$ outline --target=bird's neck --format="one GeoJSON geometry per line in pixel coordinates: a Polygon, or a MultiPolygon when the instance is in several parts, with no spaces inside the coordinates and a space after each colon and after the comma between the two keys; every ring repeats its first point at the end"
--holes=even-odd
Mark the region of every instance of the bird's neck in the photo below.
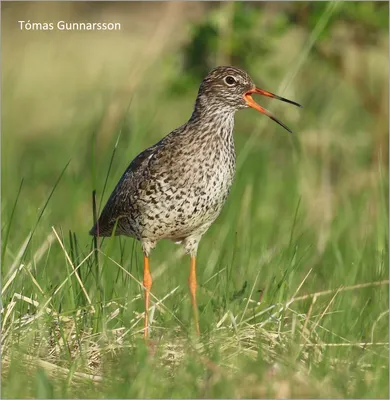
{"type": "Polygon", "coordinates": [[[199,107],[199,104],[194,110],[188,124],[193,127],[201,139],[216,137],[221,137],[227,141],[233,140],[234,118],[235,110],[209,107],[199,107]]]}
{"type": "Polygon", "coordinates": [[[237,109],[226,103],[221,102],[221,100],[217,97],[208,97],[203,94],[199,94],[196,100],[193,112],[190,120],[197,119],[211,119],[215,116],[224,115],[229,115],[233,118],[235,113],[237,109]]]}
{"type": "Polygon", "coordinates": [[[233,140],[234,116],[236,110],[228,107],[221,107],[221,104],[214,104],[211,102],[203,102],[199,96],[196,102],[194,110],[188,122],[188,125],[193,126],[198,133],[203,139],[215,137],[221,137],[227,140],[233,140]]]}

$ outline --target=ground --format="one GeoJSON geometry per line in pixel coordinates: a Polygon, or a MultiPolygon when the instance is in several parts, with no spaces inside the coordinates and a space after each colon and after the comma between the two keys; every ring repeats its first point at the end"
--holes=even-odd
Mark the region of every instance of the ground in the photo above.
{"type": "MultiPolygon", "coordinates": [[[[342,63],[352,73],[342,76],[315,56],[311,45],[319,33],[293,29],[273,43],[274,53],[255,62],[249,72],[260,87],[304,104],[304,109],[263,101],[296,135],[292,137],[274,122],[250,109],[237,114],[235,133],[238,169],[234,186],[222,214],[200,242],[198,260],[198,297],[201,337],[195,335],[187,283],[190,261],[179,246],[161,241],[151,256],[152,277],[151,342],[148,347],[143,340],[142,250],[139,243],[130,238],[105,239],[96,251],[88,232],[93,223],[92,190],[96,190],[98,207],[102,207],[128,163],[144,149],[187,120],[191,113],[199,81],[178,94],[171,88],[181,73],[177,55],[189,36],[190,24],[205,16],[196,8],[184,19],[185,9],[170,3],[137,26],[125,21],[129,12],[115,12],[127,28],[115,36],[71,32],[65,35],[18,31],[12,23],[19,11],[12,7],[4,24],[10,35],[3,38],[3,77],[2,166],[2,398],[38,398],[232,398],[293,397],[388,398],[388,175],[384,152],[375,138],[387,121],[387,111],[374,115],[349,79],[364,62],[370,90],[387,100],[387,37],[379,37],[376,44],[364,50],[356,48],[343,51],[342,63]]],[[[41,16],[24,11],[26,19],[41,16]]],[[[75,17],[69,8],[67,18],[75,17]]]]}

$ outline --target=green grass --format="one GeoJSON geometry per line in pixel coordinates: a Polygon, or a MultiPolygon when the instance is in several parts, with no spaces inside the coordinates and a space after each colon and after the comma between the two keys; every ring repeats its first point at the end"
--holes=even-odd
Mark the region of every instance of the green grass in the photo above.
{"type": "MultiPolygon", "coordinates": [[[[11,108],[4,118],[2,165],[2,398],[238,398],[293,397],[388,398],[388,182],[388,173],[377,160],[371,161],[373,146],[370,134],[376,127],[374,117],[365,110],[354,88],[308,53],[292,82],[294,95],[278,92],[278,84],[287,75],[287,68],[275,73],[271,61],[266,66],[250,71],[256,81],[269,79],[267,89],[303,103],[304,109],[297,111],[286,105],[272,103],[276,114],[296,132],[300,153],[278,125],[250,110],[237,113],[235,135],[238,164],[235,184],[223,212],[200,242],[197,271],[201,337],[195,336],[188,287],[189,259],[174,243],[161,241],[150,256],[153,279],[151,348],[142,341],[143,316],[142,253],[139,243],[129,238],[105,238],[98,253],[93,252],[93,240],[87,233],[92,225],[92,190],[96,189],[98,206],[102,205],[132,158],[188,118],[197,91],[195,85],[178,98],[168,90],[178,67],[169,59],[162,58],[165,74],[156,80],[160,66],[151,66],[140,81],[125,116],[105,131],[104,117],[112,99],[104,90],[104,74],[87,89],[75,92],[72,116],[52,125],[52,129],[38,133],[32,124],[31,133],[19,131],[23,110],[15,107],[12,83],[4,84],[4,101],[11,108]],[[103,98],[99,105],[91,105],[97,95],[103,98]]],[[[63,79],[56,82],[59,94],[67,90],[63,79]]],[[[130,95],[122,105],[126,109],[130,95]]]]}

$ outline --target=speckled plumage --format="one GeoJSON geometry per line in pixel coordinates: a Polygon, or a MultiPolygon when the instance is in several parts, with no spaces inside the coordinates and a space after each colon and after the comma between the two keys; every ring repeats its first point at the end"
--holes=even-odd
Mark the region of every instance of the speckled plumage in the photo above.
{"type": "Polygon", "coordinates": [[[149,256],[150,251],[159,239],[171,239],[177,242],[182,242],[187,253],[195,257],[200,239],[220,213],[229,193],[235,174],[235,153],[233,136],[234,114],[239,109],[251,107],[268,116],[289,131],[286,126],[266,110],[253,101],[251,94],[255,93],[274,98],[299,106],[298,104],[256,87],[249,75],[239,68],[222,66],[212,70],[201,83],[193,112],[188,122],[170,133],[161,140],[138,155],[131,163],[121,178],[106,204],[96,225],[91,229],[90,234],[110,237],[115,227],[115,235],[123,235],[132,236],[141,241],[145,255],[149,256]]]}
{"type": "Polygon", "coordinates": [[[266,115],[288,130],[286,126],[253,100],[251,95],[255,93],[294,104],[298,104],[256,87],[246,71],[233,67],[217,67],[208,74],[200,86],[193,113],[187,123],[171,132],[160,141],[137,156],[128,167],[108,200],[96,225],[91,230],[89,234],[103,236],[120,235],[132,236],[141,241],[144,254],[145,319],[144,334],[148,338],[148,314],[152,281],[149,265],[149,255],[159,239],[168,239],[182,243],[187,253],[191,254],[189,285],[197,333],[199,334],[198,312],[196,298],[196,253],[200,239],[220,213],[229,193],[235,174],[235,153],[233,135],[234,113],[241,108],[251,107],[266,115]]]}
{"type": "Polygon", "coordinates": [[[116,224],[115,234],[132,236],[141,241],[145,255],[149,255],[150,251],[159,239],[171,239],[177,242],[182,242],[187,253],[196,255],[199,240],[218,216],[228,196],[235,175],[235,152],[233,136],[234,114],[238,109],[247,107],[243,97],[244,92],[256,87],[246,72],[234,67],[218,67],[209,73],[201,84],[193,113],[188,122],[170,133],[159,142],[144,151],[133,160],[123,175],[110,197],[96,225],[91,229],[91,234],[102,236],[110,236],[116,224]],[[234,76],[241,84],[233,88],[226,85],[224,81],[225,76],[234,76]]]}

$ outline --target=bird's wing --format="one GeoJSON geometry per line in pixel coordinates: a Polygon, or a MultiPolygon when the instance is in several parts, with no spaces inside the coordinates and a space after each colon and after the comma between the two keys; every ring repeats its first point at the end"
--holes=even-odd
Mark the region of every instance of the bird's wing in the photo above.
{"type": "Polygon", "coordinates": [[[160,142],[141,152],[129,165],[116,186],[108,200],[100,216],[96,225],[91,229],[90,234],[95,235],[97,234],[97,224],[99,227],[99,236],[107,236],[111,234],[117,220],[124,216],[128,216],[135,206],[131,199],[137,196],[137,192],[144,182],[146,182],[149,174],[149,165],[152,159],[158,151],[160,144],[160,142]]]}

